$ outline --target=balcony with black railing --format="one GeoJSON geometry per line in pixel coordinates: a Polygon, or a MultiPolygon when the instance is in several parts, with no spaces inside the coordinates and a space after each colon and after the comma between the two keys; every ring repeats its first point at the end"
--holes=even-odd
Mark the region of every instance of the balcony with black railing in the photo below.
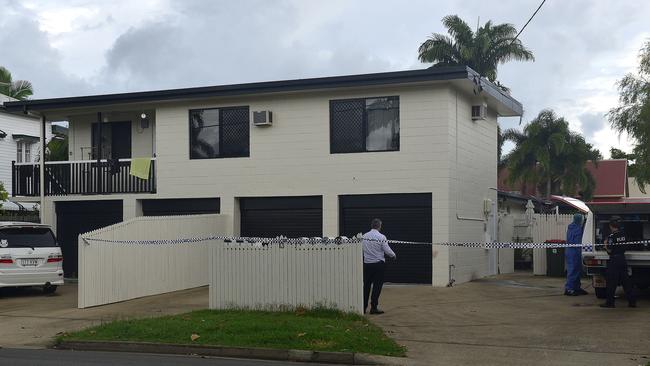
{"type": "MultiPolygon", "coordinates": [[[[61,161],[45,162],[45,196],[87,195],[144,193],[156,193],[155,158],[151,158],[148,174],[147,179],[143,179],[132,174],[132,159],[106,160],[61,161]]],[[[40,163],[18,163],[12,162],[12,196],[40,196],[40,163]]]]}

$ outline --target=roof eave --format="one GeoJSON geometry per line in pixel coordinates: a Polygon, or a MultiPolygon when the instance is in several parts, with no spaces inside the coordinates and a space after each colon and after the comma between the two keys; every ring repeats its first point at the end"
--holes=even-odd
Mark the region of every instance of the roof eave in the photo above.
{"type": "Polygon", "coordinates": [[[341,76],[264,82],[178,89],[73,97],[8,102],[4,103],[6,109],[10,112],[40,112],[65,109],[91,107],[109,105],[147,103],[165,101],[209,98],[214,97],[235,96],[339,88],[400,84],[433,81],[458,80],[468,80],[480,86],[483,91],[500,104],[500,115],[509,116],[521,115],[523,111],[522,105],[512,97],[506,94],[493,84],[480,76],[469,67],[458,66],[456,67],[434,68],[428,69],[341,76]]]}
{"type": "Polygon", "coordinates": [[[472,69],[468,67],[467,69],[468,73],[468,78],[475,84],[479,86],[481,90],[497,101],[501,106],[499,115],[506,117],[514,117],[523,115],[523,105],[518,101],[504,91],[498,86],[488,80],[472,69]]]}

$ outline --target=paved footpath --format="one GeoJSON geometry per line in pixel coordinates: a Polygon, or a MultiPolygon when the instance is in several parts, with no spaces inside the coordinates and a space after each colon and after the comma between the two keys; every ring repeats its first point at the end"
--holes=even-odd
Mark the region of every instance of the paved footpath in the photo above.
{"type": "Polygon", "coordinates": [[[3,290],[0,294],[0,347],[8,348],[17,347],[44,347],[50,345],[57,334],[81,329],[117,319],[149,317],[188,312],[193,310],[204,309],[208,307],[208,289],[205,287],[137,299],[109,305],[83,309],[77,309],[77,288],[75,284],[60,286],[54,296],[44,296],[39,289],[3,290]]]}
{"type": "Polygon", "coordinates": [[[650,361],[650,296],[646,292],[635,309],[629,309],[624,299],[618,301],[619,309],[603,309],[597,306],[601,302],[592,295],[577,297],[562,296],[563,279],[539,277],[526,273],[499,276],[446,288],[433,288],[429,286],[387,286],[382,293],[380,305],[387,313],[369,318],[385,329],[389,335],[409,348],[409,357],[424,365],[590,365],[645,365],[650,361]]]}

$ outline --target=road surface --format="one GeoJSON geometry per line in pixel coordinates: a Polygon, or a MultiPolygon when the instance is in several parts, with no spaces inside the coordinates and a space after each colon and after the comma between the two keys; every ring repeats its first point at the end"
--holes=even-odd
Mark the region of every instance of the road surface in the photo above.
{"type": "MultiPolygon", "coordinates": [[[[0,365],[23,366],[66,366],[70,365],[79,366],[112,366],[116,365],[127,366],[203,366],[207,365],[218,366],[274,366],[293,365],[298,366],[306,364],[292,362],[214,358],[208,358],[188,356],[162,355],[108,352],[90,352],[42,349],[10,349],[2,348],[0,352],[0,365]]],[[[309,366],[316,366],[314,363],[309,366]]]]}

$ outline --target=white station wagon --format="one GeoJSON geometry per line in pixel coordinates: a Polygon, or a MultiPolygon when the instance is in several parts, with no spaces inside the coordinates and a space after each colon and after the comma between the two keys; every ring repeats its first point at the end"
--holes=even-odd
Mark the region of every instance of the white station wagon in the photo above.
{"type": "Polygon", "coordinates": [[[51,229],[48,225],[20,222],[0,222],[0,287],[13,287],[42,286],[45,293],[54,293],[58,285],[63,285],[64,281],[63,270],[63,259],[61,249],[58,245],[51,229]]]}

